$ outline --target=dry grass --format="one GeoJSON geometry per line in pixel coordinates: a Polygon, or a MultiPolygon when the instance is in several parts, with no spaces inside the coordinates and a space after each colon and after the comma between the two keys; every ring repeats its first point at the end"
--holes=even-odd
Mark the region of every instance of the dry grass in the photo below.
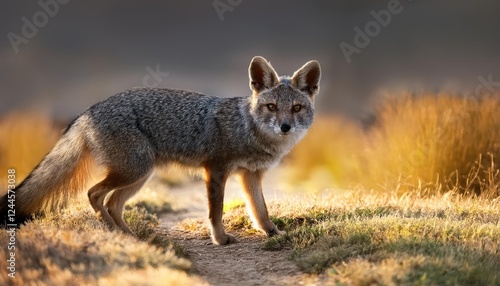
{"type": "MultiPolygon", "coordinates": [[[[15,285],[135,285],[140,281],[141,285],[201,285],[201,281],[187,274],[191,263],[178,255],[180,248],[163,237],[155,235],[155,229],[158,225],[157,217],[138,207],[132,207],[124,213],[124,218],[134,232],[138,235],[139,239],[124,234],[120,231],[110,231],[104,223],[96,218],[94,211],[85,203],[73,207],[30,222],[16,231],[16,279],[1,276],[0,283],[15,285]]],[[[0,230],[0,245],[7,245],[9,234],[7,230],[0,230]]],[[[8,257],[7,247],[1,247],[0,252],[1,257],[8,257]]],[[[4,258],[0,263],[0,267],[6,270],[7,262],[4,258]]]]}
{"type": "Polygon", "coordinates": [[[308,188],[307,182],[312,182],[312,188],[322,189],[326,187],[337,186],[346,186],[361,179],[364,175],[361,156],[364,148],[364,140],[363,133],[360,126],[345,119],[334,117],[317,117],[314,122],[306,137],[294,148],[291,154],[285,161],[289,167],[286,171],[287,181],[299,188],[308,188]]]}
{"type": "Polygon", "coordinates": [[[500,281],[498,270],[500,266],[500,208],[499,201],[480,199],[466,199],[458,195],[448,194],[423,198],[417,195],[401,197],[363,191],[350,191],[346,192],[298,199],[273,206],[269,212],[275,214],[273,220],[282,228],[286,230],[287,234],[269,239],[266,244],[266,248],[276,250],[287,248],[293,248],[292,258],[305,272],[322,273],[322,285],[432,285],[498,285],[500,281]]]}
{"type": "Polygon", "coordinates": [[[426,94],[419,96],[406,95],[386,99],[378,106],[376,123],[364,132],[360,127],[344,120],[320,118],[314,124],[309,134],[292,152],[289,159],[291,172],[300,180],[306,178],[313,182],[318,189],[328,186],[352,187],[354,185],[361,185],[366,188],[390,192],[397,191],[400,195],[410,191],[433,194],[437,192],[444,193],[451,190],[466,194],[481,194],[486,197],[495,197],[499,196],[500,180],[500,94],[479,100],[456,97],[444,94],[426,94]]]}
{"type": "MultiPolygon", "coordinates": [[[[146,210],[171,210],[168,195],[154,182],[146,187],[126,208],[124,220],[137,235],[138,239],[124,234],[120,231],[110,231],[103,221],[98,219],[86,200],[78,203],[58,213],[51,213],[28,223],[16,231],[16,278],[1,277],[0,282],[11,285],[178,285],[204,285],[203,281],[189,275],[190,263],[184,258],[185,252],[181,247],[155,232],[159,222],[156,216],[146,210]],[[155,186],[155,191],[151,190],[151,186],[155,186]],[[149,208],[142,208],[143,204],[149,208]]],[[[6,246],[9,238],[9,231],[0,229],[0,244],[6,246]]],[[[1,247],[0,252],[1,257],[8,257],[9,252],[6,247],[1,247]]],[[[6,269],[8,261],[2,260],[0,266],[6,269]]]]}
{"type": "MultiPolygon", "coordinates": [[[[273,251],[292,249],[291,257],[304,272],[311,273],[310,280],[317,285],[499,285],[500,279],[500,200],[466,197],[451,192],[441,195],[422,196],[414,193],[401,196],[360,189],[332,192],[327,190],[316,194],[289,197],[278,204],[271,204],[269,211],[275,224],[287,233],[267,240],[263,248],[273,251]]],[[[256,235],[242,205],[227,210],[224,221],[227,230],[240,235],[256,235]]],[[[201,228],[199,224],[193,231],[201,228]]]]}
{"type": "Polygon", "coordinates": [[[479,102],[473,99],[462,99],[445,95],[425,95],[418,97],[408,95],[384,102],[379,109],[378,121],[369,134],[370,144],[367,156],[370,168],[367,172],[374,183],[385,184],[384,188],[395,188],[394,182],[398,183],[404,191],[409,186],[428,185],[435,191],[439,186],[444,192],[454,190],[464,193],[482,193],[498,197],[500,152],[500,96],[486,98],[479,102]]]}
{"type": "Polygon", "coordinates": [[[7,170],[10,168],[16,168],[17,179],[19,182],[24,179],[49,151],[53,147],[60,136],[60,131],[55,125],[50,118],[41,113],[25,111],[26,112],[15,112],[9,113],[0,117],[0,173],[0,186],[7,186],[6,180],[7,170]]]}

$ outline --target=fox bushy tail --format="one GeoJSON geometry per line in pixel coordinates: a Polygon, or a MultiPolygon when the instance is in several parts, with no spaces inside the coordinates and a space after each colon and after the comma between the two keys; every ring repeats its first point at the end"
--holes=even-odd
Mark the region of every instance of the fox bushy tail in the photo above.
{"type": "MultiPolygon", "coordinates": [[[[82,190],[90,176],[91,158],[89,152],[82,130],[81,121],[77,120],[71,125],[70,125],[62,137],[56,144],[54,148],[49,152],[39,164],[15,190],[15,214],[17,222],[21,222],[35,214],[40,214],[56,210],[64,207],[71,197],[75,196],[82,190]]],[[[9,202],[7,195],[0,197],[0,215],[1,223],[5,221],[7,214],[9,202]]]]}

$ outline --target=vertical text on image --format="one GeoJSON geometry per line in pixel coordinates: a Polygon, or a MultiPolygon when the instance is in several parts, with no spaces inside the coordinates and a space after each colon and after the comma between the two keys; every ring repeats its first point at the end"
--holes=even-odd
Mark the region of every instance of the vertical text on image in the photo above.
{"type": "Polygon", "coordinates": [[[15,203],[16,195],[15,191],[16,179],[16,173],[15,169],[9,169],[7,177],[7,196],[8,202],[7,225],[9,237],[7,248],[9,253],[7,261],[8,276],[15,279],[16,269],[15,270],[16,263],[16,228],[17,226],[15,216],[15,203]]]}

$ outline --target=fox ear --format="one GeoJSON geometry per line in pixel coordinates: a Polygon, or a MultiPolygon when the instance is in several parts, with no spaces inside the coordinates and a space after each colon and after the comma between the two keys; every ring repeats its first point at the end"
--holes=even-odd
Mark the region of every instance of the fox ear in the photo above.
{"type": "Polygon", "coordinates": [[[319,92],[319,84],[321,76],[321,70],[319,62],[315,61],[309,61],[303,66],[293,74],[291,81],[291,85],[302,91],[306,93],[312,97],[319,92]]]}
{"type": "Polygon", "coordinates": [[[271,88],[279,83],[279,79],[277,74],[268,61],[262,57],[257,56],[252,59],[249,68],[250,88],[257,93],[260,93],[262,90],[271,88]]]}

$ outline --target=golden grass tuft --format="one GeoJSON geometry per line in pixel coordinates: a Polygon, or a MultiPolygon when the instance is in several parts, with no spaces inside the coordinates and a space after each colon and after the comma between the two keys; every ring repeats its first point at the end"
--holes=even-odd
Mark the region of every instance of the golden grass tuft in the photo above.
{"type": "Polygon", "coordinates": [[[0,186],[7,186],[6,178],[8,169],[13,167],[16,171],[17,179],[18,183],[28,175],[32,170],[53,147],[60,136],[61,132],[47,115],[38,112],[24,111],[19,111],[6,114],[0,117],[0,173],[0,186]]]}
{"type": "Polygon", "coordinates": [[[336,186],[345,186],[360,179],[363,175],[360,155],[364,148],[363,137],[363,133],[360,126],[353,122],[339,117],[325,117],[316,118],[306,137],[294,148],[291,154],[285,162],[291,167],[286,170],[287,178],[292,178],[288,180],[292,185],[300,184],[308,180],[313,182],[313,187],[320,189],[327,187],[336,186]]]}
{"type": "MultiPolygon", "coordinates": [[[[190,269],[190,262],[183,258],[178,257],[175,244],[170,243],[163,238],[155,235],[155,228],[159,225],[156,217],[142,209],[135,207],[125,212],[124,217],[131,228],[138,235],[139,239],[124,234],[120,231],[110,231],[104,223],[97,219],[93,210],[86,204],[75,206],[57,213],[52,213],[42,218],[35,219],[16,231],[16,279],[1,276],[0,283],[10,283],[14,285],[80,285],[84,284],[127,285],[136,285],[137,281],[141,281],[142,285],[199,285],[203,284],[199,279],[189,276],[186,271],[190,269]],[[147,276],[151,274],[160,276],[147,276]],[[163,278],[160,283],[158,278],[163,278]]],[[[10,234],[5,230],[0,230],[0,243],[6,246],[10,234]]],[[[0,252],[1,257],[8,257],[7,248],[1,247],[0,252]]],[[[0,265],[4,270],[7,266],[7,260],[1,260],[0,265]]]]}
{"type": "Polygon", "coordinates": [[[433,194],[437,192],[445,193],[451,190],[464,194],[481,194],[487,197],[498,197],[500,193],[500,107],[500,94],[479,99],[473,98],[463,98],[446,94],[425,94],[418,96],[404,94],[397,97],[387,98],[380,103],[377,109],[375,124],[364,131],[361,127],[346,120],[335,118],[318,118],[307,136],[292,152],[288,161],[293,177],[298,180],[309,179],[321,190],[325,185],[343,187],[362,186],[366,188],[401,194],[411,191],[433,194]]]}
{"type": "Polygon", "coordinates": [[[456,190],[462,193],[486,193],[497,196],[500,194],[494,190],[499,185],[500,140],[500,96],[488,97],[479,101],[474,98],[459,98],[444,94],[427,94],[417,97],[408,94],[384,101],[379,107],[377,122],[369,134],[367,160],[370,167],[367,173],[371,181],[381,184],[386,188],[401,188],[406,191],[410,187],[420,186],[422,190],[427,185],[434,190],[438,187],[444,191],[456,190]]]}

